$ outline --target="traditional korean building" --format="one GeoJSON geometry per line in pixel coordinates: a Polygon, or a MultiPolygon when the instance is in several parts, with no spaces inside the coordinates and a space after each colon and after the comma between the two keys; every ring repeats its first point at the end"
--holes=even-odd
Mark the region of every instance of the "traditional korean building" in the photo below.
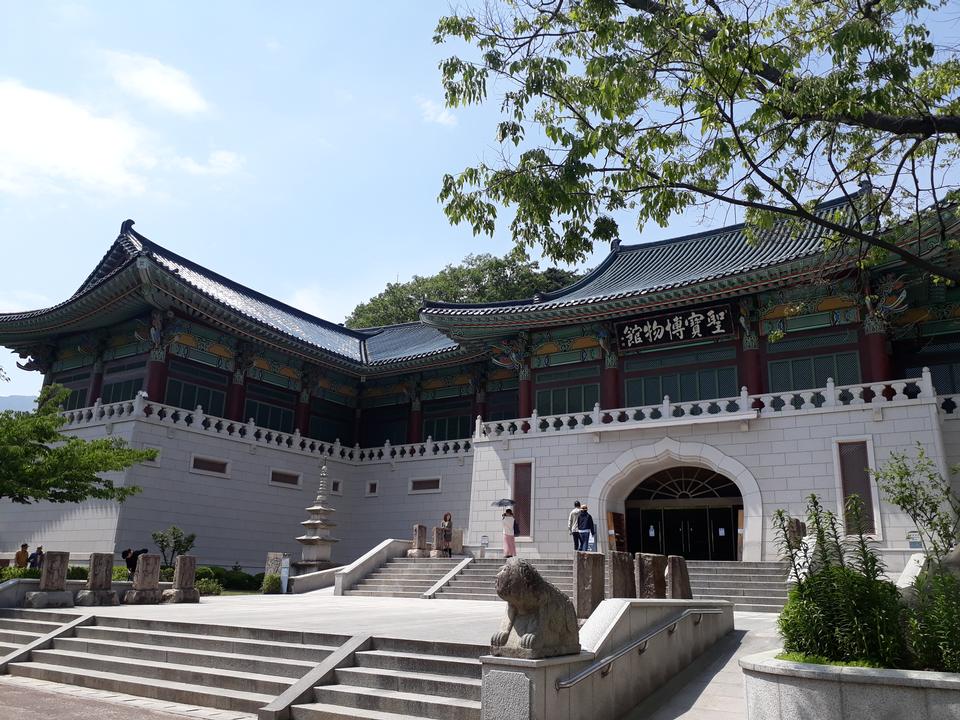
{"type": "MultiPolygon", "coordinates": [[[[811,491],[839,511],[847,494],[864,496],[876,538],[892,570],[911,552],[908,520],[884,502],[868,472],[892,452],[921,444],[941,467],[960,461],[960,427],[952,398],[960,389],[960,290],[932,283],[895,264],[861,272],[850,257],[825,252],[818,228],[797,232],[779,224],[752,243],[740,225],[654,243],[615,246],[603,262],[576,284],[552,293],[511,302],[471,305],[425,302],[419,323],[355,330],[325,321],[241,285],[151,242],[126,221],[114,243],[75,293],[55,307],[0,316],[0,342],[25,358],[22,366],[70,389],[67,431],[85,437],[112,435],[161,451],[157,460],[130,469],[116,478],[144,489],[124,504],[92,502],[76,506],[0,504],[0,551],[28,541],[82,553],[145,545],[151,531],[175,524],[197,535],[201,562],[258,567],[267,551],[295,551],[299,521],[317,491],[320,466],[328,464],[331,506],[338,510],[336,561],[347,562],[387,537],[407,537],[413,523],[435,524],[447,510],[466,531],[467,546],[500,548],[499,513],[490,503],[505,496],[516,500],[521,554],[547,556],[569,552],[566,516],[575,499],[589,504],[608,546],[718,560],[776,559],[770,519],[778,507],[800,514],[811,491]]],[[[820,209],[835,214],[843,205],[834,202],[820,209]]]]}

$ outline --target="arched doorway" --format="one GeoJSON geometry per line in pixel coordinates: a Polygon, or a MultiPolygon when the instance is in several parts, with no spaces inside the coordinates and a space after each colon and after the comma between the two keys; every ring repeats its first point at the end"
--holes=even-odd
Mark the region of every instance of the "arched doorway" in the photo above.
{"type": "Polygon", "coordinates": [[[636,486],[625,499],[626,531],[629,551],[682,556],[689,560],[737,560],[742,558],[743,512],[743,498],[737,484],[725,475],[710,468],[678,465],[654,472],[636,486]]]}

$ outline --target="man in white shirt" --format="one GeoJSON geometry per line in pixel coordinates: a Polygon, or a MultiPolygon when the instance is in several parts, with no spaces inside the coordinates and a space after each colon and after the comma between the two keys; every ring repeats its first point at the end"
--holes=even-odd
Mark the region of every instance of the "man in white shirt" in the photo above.
{"type": "Polygon", "coordinates": [[[580,535],[578,529],[578,523],[577,519],[580,513],[581,503],[578,501],[574,501],[574,506],[569,516],[568,525],[569,531],[573,538],[574,547],[575,551],[581,549],[580,544],[580,535]]]}

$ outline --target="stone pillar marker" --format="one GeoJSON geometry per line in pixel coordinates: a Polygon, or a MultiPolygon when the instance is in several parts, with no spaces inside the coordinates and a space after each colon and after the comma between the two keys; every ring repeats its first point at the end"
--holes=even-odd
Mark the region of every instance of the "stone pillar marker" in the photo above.
{"type": "Polygon", "coordinates": [[[82,606],[111,605],[119,605],[117,592],[112,590],[112,578],[114,555],[110,553],[94,553],[90,555],[88,577],[85,589],[79,592],[76,597],[76,604],[82,606]]]}
{"type": "Polygon", "coordinates": [[[636,598],[648,599],[666,598],[666,582],[665,575],[667,567],[667,557],[663,555],[643,553],[637,553],[635,557],[636,598]]]}
{"type": "Polygon", "coordinates": [[[430,552],[430,557],[433,558],[446,557],[446,552],[442,549],[444,544],[443,539],[443,529],[439,527],[434,527],[432,530],[432,549],[430,552]]]}
{"type": "Polygon", "coordinates": [[[455,556],[462,555],[463,553],[463,536],[464,532],[463,528],[453,528],[452,532],[451,549],[451,554],[455,556]]]}
{"type": "Polygon", "coordinates": [[[413,541],[412,548],[407,551],[407,557],[414,558],[425,558],[429,556],[429,551],[427,550],[426,535],[426,526],[421,524],[417,524],[413,526],[413,541]]]}
{"type": "Polygon", "coordinates": [[[636,598],[636,585],[634,560],[629,552],[610,552],[611,583],[612,598],[636,598]]]}
{"type": "Polygon", "coordinates": [[[574,587],[574,604],[578,618],[588,618],[593,611],[604,600],[605,566],[605,558],[603,553],[577,552],[575,556],[573,581],[574,587]]]}
{"type": "Polygon", "coordinates": [[[73,594],[66,589],[66,578],[69,562],[69,552],[51,551],[44,554],[39,587],[39,592],[27,592],[24,601],[24,607],[38,609],[49,607],[72,607],[74,603],[73,594]]]}
{"type": "Polygon", "coordinates": [[[265,575],[273,574],[279,576],[280,574],[282,560],[284,554],[281,552],[268,552],[265,567],[265,575]]]}
{"type": "Polygon", "coordinates": [[[667,597],[670,599],[692,599],[692,594],[689,576],[685,559],[683,557],[671,555],[667,560],[666,580],[667,590],[667,597]]]}
{"type": "Polygon", "coordinates": [[[133,580],[133,588],[125,594],[124,603],[129,604],[158,604],[161,599],[161,592],[159,588],[159,575],[161,559],[160,555],[145,554],[139,556],[133,580]]]}
{"type": "Polygon", "coordinates": [[[198,603],[200,598],[198,590],[195,588],[196,556],[180,555],[175,559],[175,569],[172,589],[162,590],[161,603],[198,603]]]}

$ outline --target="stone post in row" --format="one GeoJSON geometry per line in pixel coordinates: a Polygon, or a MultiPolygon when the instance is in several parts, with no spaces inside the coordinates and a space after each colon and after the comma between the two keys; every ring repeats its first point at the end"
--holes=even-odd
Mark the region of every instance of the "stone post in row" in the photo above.
{"type": "Polygon", "coordinates": [[[443,548],[444,544],[443,535],[443,529],[439,527],[434,527],[432,530],[432,548],[429,554],[431,558],[436,558],[445,557],[446,553],[443,548]]]}
{"type": "Polygon", "coordinates": [[[690,581],[686,561],[682,556],[671,555],[667,559],[666,581],[667,591],[667,597],[670,599],[692,599],[692,594],[690,581]]]}
{"type": "Polygon", "coordinates": [[[611,598],[636,598],[636,586],[634,560],[629,552],[614,551],[610,553],[611,589],[611,598]]]}
{"type": "Polygon", "coordinates": [[[429,551],[427,550],[426,535],[426,526],[421,524],[417,524],[413,526],[413,541],[412,548],[407,551],[407,557],[412,558],[425,558],[429,556],[429,551]]]}
{"type": "Polygon", "coordinates": [[[637,553],[634,558],[636,593],[637,598],[647,599],[666,598],[666,584],[665,575],[667,567],[667,557],[662,555],[645,553],[637,553]]]}
{"type": "Polygon", "coordinates": [[[455,556],[463,555],[463,544],[464,528],[453,528],[452,533],[451,550],[451,554],[455,556]]]}
{"type": "Polygon", "coordinates": [[[80,606],[110,606],[119,604],[117,591],[112,590],[112,578],[114,557],[113,553],[91,553],[89,561],[89,570],[85,589],[77,593],[76,604],[80,606]]]}
{"type": "Polygon", "coordinates": [[[70,607],[74,605],[73,594],[66,589],[66,577],[69,564],[69,552],[51,551],[44,554],[39,587],[39,592],[29,592],[25,594],[24,606],[28,608],[40,609],[50,607],[70,607]]]}
{"type": "Polygon", "coordinates": [[[150,554],[143,554],[138,557],[136,569],[134,575],[132,589],[127,592],[124,597],[124,604],[158,604],[161,599],[161,592],[159,588],[159,576],[161,559],[160,555],[150,554]]]}
{"type": "Polygon", "coordinates": [[[596,607],[603,601],[605,590],[605,557],[603,553],[595,552],[575,552],[573,580],[574,592],[574,604],[578,618],[588,618],[596,607]]]}
{"type": "Polygon", "coordinates": [[[178,555],[175,561],[175,568],[172,589],[162,590],[161,603],[198,603],[200,600],[199,591],[195,588],[196,556],[178,555]]]}

